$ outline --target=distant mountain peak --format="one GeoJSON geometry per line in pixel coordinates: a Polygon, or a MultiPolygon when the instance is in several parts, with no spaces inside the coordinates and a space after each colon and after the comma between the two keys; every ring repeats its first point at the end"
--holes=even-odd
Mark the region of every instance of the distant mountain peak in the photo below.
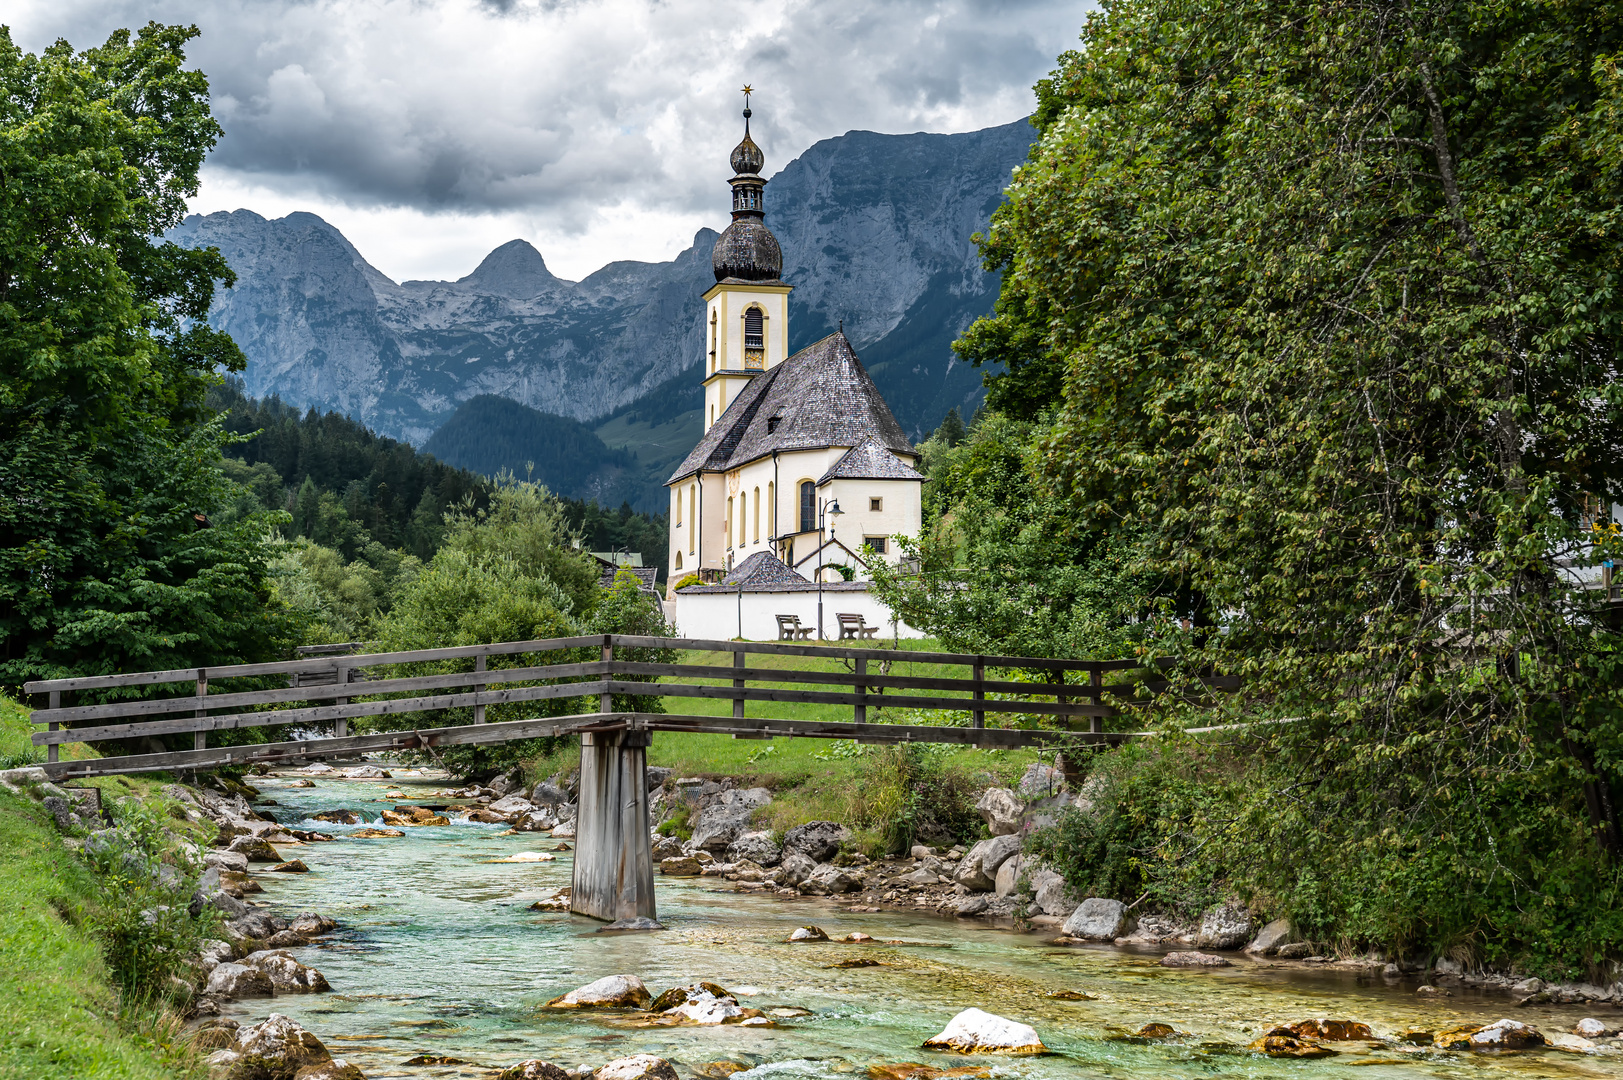
{"type": "Polygon", "coordinates": [[[564,283],[549,271],[540,252],[524,239],[513,239],[490,252],[473,272],[455,282],[470,291],[516,299],[529,299],[551,291],[564,283]]]}

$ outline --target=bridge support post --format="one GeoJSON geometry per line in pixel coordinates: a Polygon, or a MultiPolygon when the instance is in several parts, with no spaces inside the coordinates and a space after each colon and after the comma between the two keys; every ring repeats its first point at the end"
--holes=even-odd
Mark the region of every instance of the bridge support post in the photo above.
{"type": "Polygon", "coordinates": [[[628,928],[657,928],[646,778],[646,750],[651,741],[651,732],[622,730],[583,733],[575,850],[571,894],[571,911],[628,928]]]}

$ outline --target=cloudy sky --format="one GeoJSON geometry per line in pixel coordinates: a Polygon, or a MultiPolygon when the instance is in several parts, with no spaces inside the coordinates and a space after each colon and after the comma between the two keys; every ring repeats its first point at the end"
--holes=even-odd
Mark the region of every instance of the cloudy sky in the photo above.
{"type": "Polygon", "coordinates": [[[688,246],[695,229],[727,220],[726,155],[739,137],[742,84],[755,86],[753,130],[773,173],[815,141],[851,130],[955,132],[1005,123],[1031,112],[1031,87],[1076,40],[1089,3],[1040,0],[323,0],[8,0],[0,16],[23,49],[34,52],[60,37],[81,48],[149,20],[195,24],[203,31],[189,55],[211,78],[215,109],[226,133],[206,168],[198,212],[248,208],[270,217],[307,209],[336,224],[380,270],[395,278],[459,278],[494,247],[517,236],[536,244],[555,273],[576,279],[614,259],[666,259],[688,246]]]}

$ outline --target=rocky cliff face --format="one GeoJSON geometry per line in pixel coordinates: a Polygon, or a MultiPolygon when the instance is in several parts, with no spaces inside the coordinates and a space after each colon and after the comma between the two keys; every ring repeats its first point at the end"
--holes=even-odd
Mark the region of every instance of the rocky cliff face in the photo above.
{"type": "MultiPolygon", "coordinates": [[[[297,213],[273,221],[243,210],[188,218],[170,237],[183,245],[220,247],[239,277],[234,288],[220,292],[210,318],[232,335],[251,360],[244,381],[253,396],[276,394],[292,404],[342,411],[388,435],[420,444],[464,401],[481,394],[498,394],[541,410],[590,422],[638,399],[700,363],[703,347],[701,293],[713,283],[709,255],[717,233],[701,229],[689,249],[668,263],[613,263],[578,283],[554,277],[535,248],[518,239],[493,251],[474,272],[456,282],[392,281],[372,267],[337,230],[313,214],[297,213]]],[[[990,309],[998,283],[982,271],[970,236],[984,226],[1013,167],[1024,158],[1032,130],[1023,122],[967,134],[887,136],[859,131],[818,143],[774,176],[767,189],[768,221],[785,249],[785,278],[792,282],[791,345],[799,348],[843,322],[904,426],[915,436],[933,428],[947,408],[968,403],[978,391],[979,374],[953,361],[948,344],[969,321],[990,309]]]]}

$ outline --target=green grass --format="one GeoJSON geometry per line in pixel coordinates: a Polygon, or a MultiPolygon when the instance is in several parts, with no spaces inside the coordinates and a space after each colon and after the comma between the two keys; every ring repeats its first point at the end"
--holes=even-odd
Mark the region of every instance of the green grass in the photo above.
{"type": "MultiPolygon", "coordinates": [[[[861,795],[868,768],[869,747],[856,747],[847,740],[776,738],[771,740],[737,739],[729,735],[656,732],[649,753],[649,764],[674,768],[677,775],[737,776],[774,790],[774,803],[757,816],[757,823],[780,831],[811,820],[851,820],[862,813],[861,795]]],[[[984,776],[988,784],[1012,782],[1038,755],[1034,750],[987,750],[965,747],[951,751],[955,766],[984,776]]],[[[829,704],[750,702],[746,707],[749,716],[802,721],[850,721],[852,714],[850,706],[829,704]]],[[[749,666],[812,671],[849,671],[841,661],[827,658],[750,654],[749,666]]],[[[670,714],[730,716],[732,703],[725,700],[665,696],[663,703],[670,714]]],[[[889,670],[893,676],[966,677],[962,667],[898,659],[889,670]]],[[[870,723],[939,724],[942,716],[917,710],[869,707],[870,723]]],[[[683,652],[677,662],[685,664],[731,664],[730,652],[683,652]]],[[[901,641],[898,653],[939,650],[939,643],[928,640],[901,641]]],[[[797,689],[839,689],[802,683],[767,684],[797,689]]],[[[702,680],[707,685],[730,685],[729,679],[702,680]]]]}
{"type": "MultiPolygon", "coordinates": [[[[158,1016],[124,1017],[89,923],[94,911],[95,884],[88,869],[65,847],[43,808],[32,800],[0,790],[0,908],[0,1078],[23,1080],[87,1080],[91,1078],[171,1078],[192,1075],[184,1049],[172,1049],[179,1025],[158,1016]]],[[[0,697],[0,753],[16,753],[29,746],[29,709],[0,697]]]]}

